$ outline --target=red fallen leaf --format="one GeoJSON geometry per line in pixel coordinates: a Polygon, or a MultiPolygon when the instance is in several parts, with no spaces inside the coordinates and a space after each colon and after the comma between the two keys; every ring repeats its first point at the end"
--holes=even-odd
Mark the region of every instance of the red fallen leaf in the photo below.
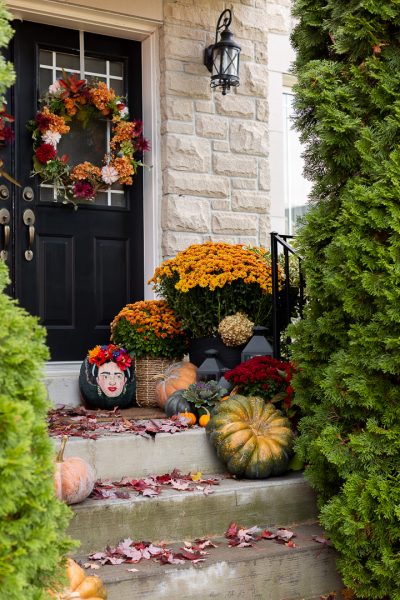
{"type": "Polygon", "coordinates": [[[229,526],[227,532],[226,530],[225,537],[228,538],[232,538],[236,537],[238,530],[236,523],[232,522],[229,526]]]}
{"type": "Polygon", "coordinates": [[[261,531],[260,538],[267,539],[274,539],[278,536],[276,534],[268,530],[261,531]]]}
{"type": "Polygon", "coordinates": [[[292,548],[296,547],[296,544],[292,541],[291,540],[285,543],[287,544],[284,544],[288,547],[292,547],[292,548]]]}
{"type": "Polygon", "coordinates": [[[141,492],[144,497],[153,497],[157,495],[159,495],[159,491],[152,488],[146,488],[141,492]]]}
{"type": "Polygon", "coordinates": [[[314,541],[323,545],[330,546],[332,545],[331,541],[322,536],[312,536],[313,541],[314,541]]]}
{"type": "Polygon", "coordinates": [[[119,558],[111,556],[106,556],[105,558],[100,561],[102,565],[108,564],[115,565],[121,564],[126,561],[125,560],[124,558],[119,558]]]}
{"type": "Polygon", "coordinates": [[[202,550],[207,547],[214,547],[214,548],[218,547],[218,546],[208,539],[198,538],[200,539],[196,539],[194,545],[192,545],[192,548],[196,550],[202,550]]]}
{"type": "Polygon", "coordinates": [[[100,560],[106,557],[107,555],[106,553],[102,552],[97,552],[89,555],[89,559],[94,560],[100,560]]]}
{"type": "Polygon", "coordinates": [[[248,542],[244,542],[244,541],[239,543],[238,542],[237,547],[241,548],[248,547],[252,547],[252,544],[248,542]]]}
{"type": "Polygon", "coordinates": [[[161,485],[163,485],[168,484],[171,480],[171,475],[169,474],[163,474],[165,475],[157,476],[155,478],[156,482],[161,485]]]}
{"type": "Polygon", "coordinates": [[[115,495],[116,497],[120,499],[129,499],[130,497],[130,496],[129,492],[117,491],[116,490],[115,495]]]}
{"type": "Polygon", "coordinates": [[[162,564],[184,564],[186,560],[182,559],[179,559],[174,557],[173,553],[169,552],[166,552],[166,553],[160,556],[157,560],[162,564]]]}
{"type": "Polygon", "coordinates": [[[181,491],[193,491],[193,488],[190,487],[190,483],[189,481],[177,480],[171,480],[170,484],[172,488],[181,491]]]}
{"type": "Polygon", "coordinates": [[[245,542],[253,541],[257,538],[254,538],[255,534],[259,532],[260,528],[256,526],[254,526],[251,528],[246,529],[242,528],[238,530],[237,535],[238,538],[240,543],[245,542]]]}
{"type": "Polygon", "coordinates": [[[184,559],[192,561],[205,560],[200,553],[201,552],[191,552],[187,549],[182,549],[182,551],[174,554],[175,557],[180,559],[184,559]]]}
{"type": "Polygon", "coordinates": [[[276,532],[277,534],[277,539],[279,539],[286,542],[287,541],[289,541],[292,537],[296,537],[294,533],[294,532],[291,531],[286,529],[280,528],[278,528],[276,532]]]}

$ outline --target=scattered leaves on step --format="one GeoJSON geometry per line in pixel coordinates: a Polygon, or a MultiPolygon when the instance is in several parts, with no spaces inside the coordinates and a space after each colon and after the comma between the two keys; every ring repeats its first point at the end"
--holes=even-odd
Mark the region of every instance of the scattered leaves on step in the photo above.
{"type": "Polygon", "coordinates": [[[175,433],[187,429],[188,425],[185,419],[175,415],[168,419],[126,419],[118,409],[106,412],[96,411],[90,411],[81,406],[72,408],[63,406],[49,411],[47,418],[48,428],[50,436],[57,437],[64,435],[80,437],[90,439],[96,439],[101,435],[124,433],[139,435],[148,438],[153,437],[159,433],[175,433]]]}
{"type": "Polygon", "coordinates": [[[126,499],[130,499],[130,491],[136,492],[140,495],[151,498],[160,494],[164,487],[169,487],[179,491],[193,491],[197,490],[201,491],[206,495],[213,493],[212,486],[218,485],[221,482],[219,477],[202,478],[202,474],[199,471],[193,481],[193,474],[182,475],[178,469],[174,469],[171,473],[158,476],[154,475],[149,476],[143,479],[134,479],[125,477],[118,481],[96,481],[95,485],[90,497],[94,499],[113,499],[117,498],[126,499]]]}
{"type": "MultiPolygon", "coordinates": [[[[89,559],[97,561],[102,565],[110,564],[115,565],[124,563],[133,564],[139,563],[142,560],[155,560],[163,564],[182,564],[188,561],[194,564],[205,561],[204,556],[209,553],[204,548],[211,547],[216,547],[210,540],[200,539],[195,541],[194,545],[187,543],[177,551],[173,551],[161,544],[156,546],[149,542],[142,541],[136,542],[129,538],[122,540],[116,547],[107,547],[104,552],[97,552],[89,555],[89,559]]],[[[138,569],[127,569],[130,571],[135,571],[138,569]]]]}
{"type": "Polygon", "coordinates": [[[336,598],[336,592],[331,592],[326,595],[322,595],[320,596],[320,600],[335,600],[336,598]]]}
{"type": "Polygon", "coordinates": [[[228,538],[230,547],[248,547],[252,546],[254,542],[257,542],[263,539],[274,540],[279,543],[283,543],[288,547],[296,547],[296,546],[292,539],[296,535],[292,531],[283,528],[279,528],[274,531],[267,530],[261,531],[261,529],[256,526],[249,528],[238,527],[236,523],[231,523],[225,535],[226,538],[228,538]]]}

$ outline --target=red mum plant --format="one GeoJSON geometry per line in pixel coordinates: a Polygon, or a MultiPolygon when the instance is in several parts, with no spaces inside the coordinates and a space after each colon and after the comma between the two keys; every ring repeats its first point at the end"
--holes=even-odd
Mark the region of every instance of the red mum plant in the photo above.
{"type": "Polygon", "coordinates": [[[248,396],[259,396],[272,403],[289,417],[293,417],[295,412],[292,406],[292,401],[294,392],[291,383],[292,376],[295,371],[294,367],[290,362],[282,361],[266,356],[259,356],[248,360],[240,364],[225,374],[225,378],[237,388],[238,393],[248,396]]]}

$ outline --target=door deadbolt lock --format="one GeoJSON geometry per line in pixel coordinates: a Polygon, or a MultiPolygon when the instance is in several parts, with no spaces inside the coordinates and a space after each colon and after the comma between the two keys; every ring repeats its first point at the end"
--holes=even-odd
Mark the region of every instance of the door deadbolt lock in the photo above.
{"type": "Polygon", "coordinates": [[[3,200],[7,200],[9,197],[9,191],[6,185],[1,185],[0,188],[0,198],[3,200]]]}
{"type": "MultiPolygon", "coordinates": [[[[28,186],[27,186],[23,189],[22,196],[25,201],[30,202],[34,199],[34,193],[32,188],[28,186]]],[[[1,194],[1,190],[0,192],[1,194]]]]}
{"type": "Polygon", "coordinates": [[[23,223],[27,226],[29,226],[34,225],[35,221],[35,215],[31,209],[26,209],[23,213],[23,223]]]}

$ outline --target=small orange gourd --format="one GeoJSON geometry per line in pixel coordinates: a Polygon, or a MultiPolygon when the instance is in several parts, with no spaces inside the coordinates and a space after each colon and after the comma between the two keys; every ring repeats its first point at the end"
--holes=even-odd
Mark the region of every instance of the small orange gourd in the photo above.
{"type": "Polygon", "coordinates": [[[188,412],[181,412],[183,413],[179,413],[179,416],[183,417],[187,419],[188,419],[188,424],[191,425],[195,425],[196,423],[196,416],[194,413],[188,412]]]}
{"type": "Polygon", "coordinates": [[[69,436],[63,436],[61,446],[56,459],[55,483],[56,493],[57,497],[68,504],[75,504],[81,502],[88,497],[94,488],[95,480],[95,473],[92,467],[83,459],[79,457],[71,457],[64,460],[64,450],[69,436]]]}
{"type": "Polygon", "coordinates": [[[157,384],[155,392],[155,398],[157,403],[160,408],[164,408],[168,398],[173,393],[178,390],[184,390],[191,384],[197,382],[197,367],[190,362],[182,361],[173,364],[167,368],[164,374],[160,375],[161,381],[157,384]]]}
{"type": "Polygon", "coordinates": [[[207,410],[206,414],[201,415],[199,419],[199,425],[202,427],[206,427],[211,418],[210,415],[209,411],[207,410]]]}
{"type": "Polygon", "coordinates": [[[102,581],[98,576],[86,576],[85,571],[73,560],[68,558],[66,567],[68,582],[68,587],[60,592],[48,591],[49,595],[56,600],[107,600],[107,594],[102,581]]]}

